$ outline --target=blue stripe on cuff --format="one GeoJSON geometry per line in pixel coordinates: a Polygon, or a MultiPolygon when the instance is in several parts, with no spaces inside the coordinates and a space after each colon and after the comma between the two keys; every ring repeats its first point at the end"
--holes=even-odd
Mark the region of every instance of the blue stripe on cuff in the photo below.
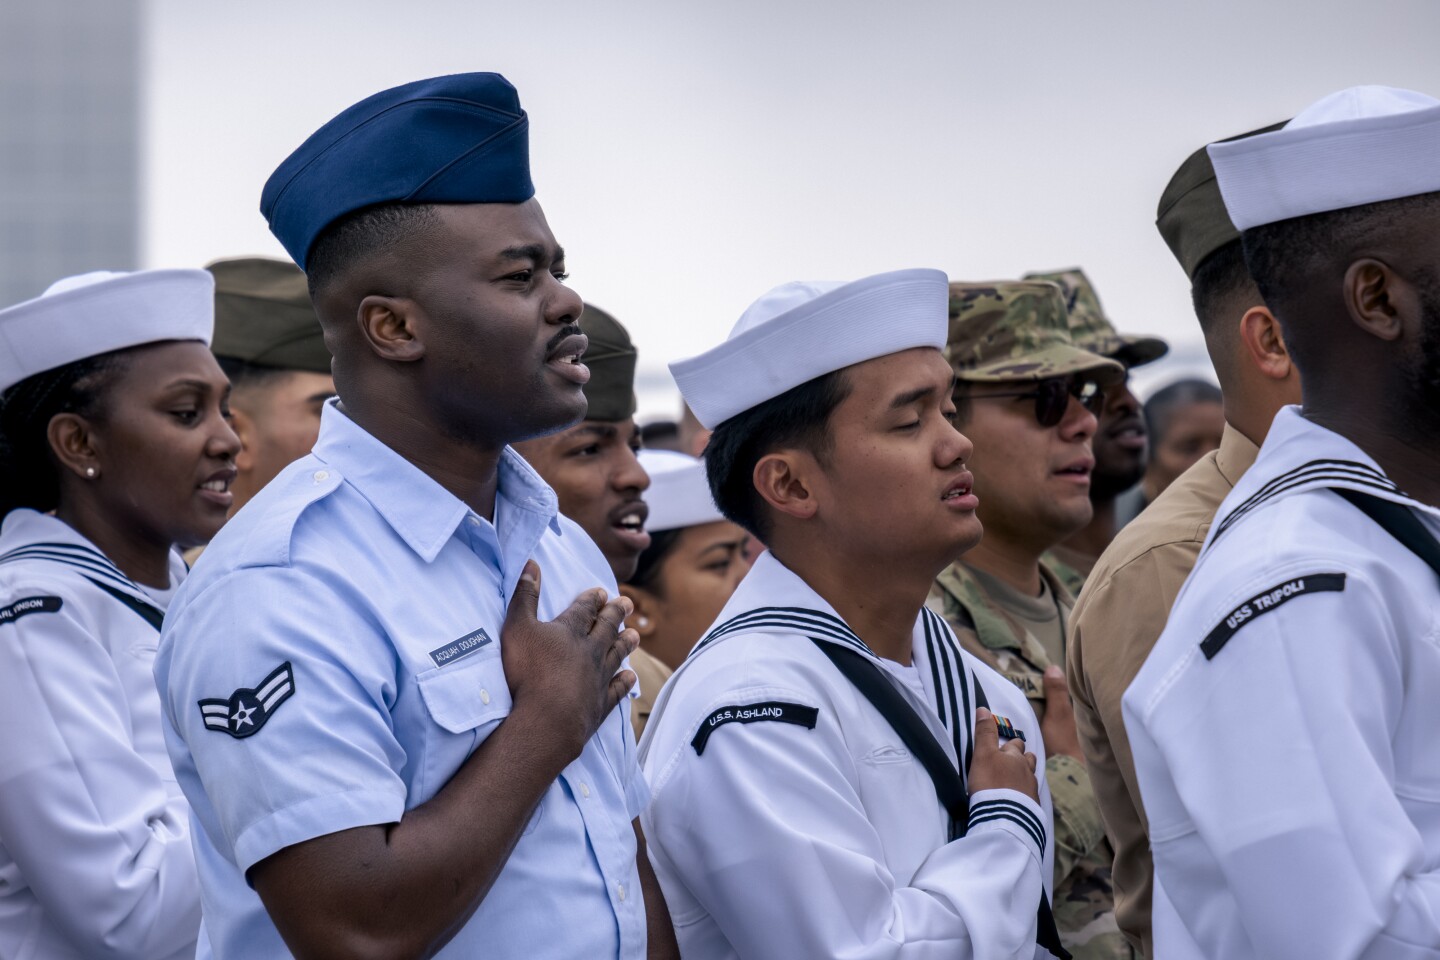
{"type": "Polygon", "coordinates": [[[1008,821],[1017,826],[1037,845],[1043,855],[1044,846],[1042,838],[1035,833],[1032,826],[1007,813],[1001,812],[995,812],[978,816],[971,816],[969,825],[972,829],[980,824],[998,820],[1008,821]]]}
{"type": "Polygon", "coordinates": [[[977,824],[998,819],[1007,819],[1019,826],[1034,840],[1043,854],[1046,840],[1046,830],[1041,820],[1030,810],[1023,805],[1013,801],[999,799],[983,801],[972,807],[968,823],[972,827],[977,824]]]}

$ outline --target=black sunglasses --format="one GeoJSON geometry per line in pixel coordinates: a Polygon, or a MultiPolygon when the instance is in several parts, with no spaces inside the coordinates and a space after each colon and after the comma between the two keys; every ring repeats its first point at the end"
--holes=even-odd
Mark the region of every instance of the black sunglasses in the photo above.
{"type": "Polygon", "coordinates": [[[1035,417],[1039,426],[1047,428],[1056,426],[1063,420],[1070,397],[1074,397],[1090,412],[1098,416],[1103,409],[1105,397],[1103,392],[1095,381],[1078,377],[1058,377],[1039,380],[1032,391],[985,394],[972,394],[968,399],[1031,398],[1035,399],[1035,417]]]}

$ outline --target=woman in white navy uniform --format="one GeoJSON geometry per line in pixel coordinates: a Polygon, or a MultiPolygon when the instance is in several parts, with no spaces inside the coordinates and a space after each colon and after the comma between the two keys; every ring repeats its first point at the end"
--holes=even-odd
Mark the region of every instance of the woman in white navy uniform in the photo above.
{"type": "Polygon", "coordinates": [[[39,297],[0,312],[0,492],[0,894],[0,955],[10,960],[94,957],[176,958],[193,956],[201,909],[185,804],[166,755],[152,665],[164,610],[187,570],[175,549],[206,542],[225,522],[239,441],[228,424],[228,384],[208,348],[213,322],[213,279],[201,269],[92,274],[61,280],[39,297]]]}

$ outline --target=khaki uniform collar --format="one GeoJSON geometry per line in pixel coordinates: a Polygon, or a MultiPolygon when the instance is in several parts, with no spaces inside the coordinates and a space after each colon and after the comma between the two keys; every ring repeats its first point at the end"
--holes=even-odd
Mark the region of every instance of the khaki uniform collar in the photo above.
{"type": "Polygon", "coordinates": [[[1217,454],[1216,467],[1232,489],[1254,463],[1259,453],[1259,447],[1233,426],[1227,422],[1223,431],[1221,444],[1217,454]]]}

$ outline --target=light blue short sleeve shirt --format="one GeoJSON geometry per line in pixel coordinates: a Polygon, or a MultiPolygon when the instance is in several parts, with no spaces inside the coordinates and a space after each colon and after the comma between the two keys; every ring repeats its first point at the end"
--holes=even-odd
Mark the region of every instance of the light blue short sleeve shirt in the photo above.
{"type": "MultiPolygon", "coordinates": [[[[204,913],[199,956],[235,960],[289,956],[244,872],[284,847],[357,826],[391,823],[435,795],[509,713],[512,702],[501,658],[501,625],[526,559],[534,558],[542,569],[539,616],[551,620],[587,588],[616,588],[603,556],[576,524],[558,515],[555,495],[524,460],[508,448],[501,459],[494,523],[485,520],[331,404],[313,454],[291,465],[231,520],[201,558],[168,612],[156,662],[169,754],[191,807],[204,913]]],[[[645,956],[645,921],[632,824],[649,797],[636,763],[627,705],[622,704],[548,790],[495,885],[440,957],[641,958],[645,956]]]]}

